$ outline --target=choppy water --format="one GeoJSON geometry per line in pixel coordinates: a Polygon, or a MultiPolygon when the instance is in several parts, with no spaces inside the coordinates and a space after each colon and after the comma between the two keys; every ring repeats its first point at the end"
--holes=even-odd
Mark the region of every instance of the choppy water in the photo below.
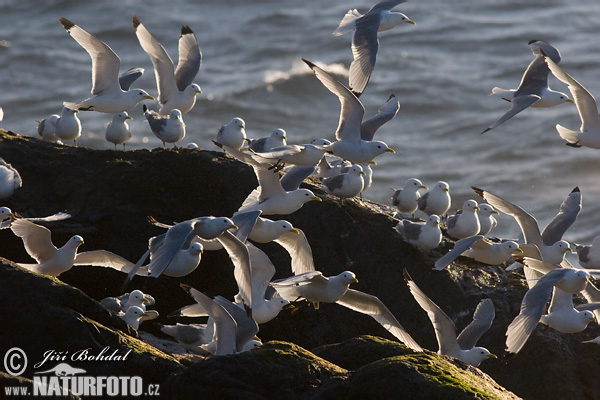
{"type": "MultiPolygon", "coordinates": [[[[509,104],[488,95],[492,87],[515,88],[532,57],[527,43],[533,39],[547,40],[562,52],[562,67],[593,93],[600,94],[600,42],[597,34],[600,23],[600,3],[589,1],[519,1],[425,0],[406,3],[396,7],[418,23],[380,33],[380,49],[372,78],[362,98],[368,117],[394,92],[401,102],[400,114],[377,133],[378,138],[397,150],[397,155],[386,154],[376,159],[374,184],[365,197],[390,204],[391,188],[401,186],[407,178],[417,177],[430,186],[440,179],[450,183],[454,207],[459,208],[464,200],[477,197],[469,190],[471,185],[482,187],[515,202],[536,216],[542,225],[549,221],[567,194],[577,185],[582,189],[584,204],[582,214],[565,238],[584,243],[600,233],[596,226],[600,220],[599,150],[567,148],[554,129],[556,123],[576,129],[581,122],[573,104],[547,109],[529,109],[485,135],[478,134],[507,110],[509,104]]],[[[288,132],[289,143],[303,143],[319,137],[332,139],[338,122],[339,101],[323,87],[299,58],[322,63],[345,83],[351,59],[350,36],[334,37],[330,34],[350,7],[364,12],[375,2],[354,0],[349,2],[276,0],[252,1],[187,0],[171,1],[24,1],[0,0],[0,39],[9,42],[0,48],[0,102],[6,114],[0,127],[36,137],[36,121],[61,110],[63,100],[76,101],[89,97],[91,64],[88,55],[65,31],[57,19],[65,16],[106,42],[122,59],[122,70],[135,66],[146,67],[146,73],[135,85],[157,95],[151,62],[139,45],[130,22],[134,13],[176,60],[180,25],[189,25],[197,35],[204,57],[196,82],[203,88],[194,110],[186,115],[187,139],[207,149],[215,149],[210,141],[219,127],[237,115],[245,120],[249,137],[265,136],[280,126],[288,132]]],[[[84,133],[78,145],[107,150],[113,146],[104,140],[104,130],[111,116],[97,113],[80,113],[84,133]]],[[[129,148],[153,148],[161,145],[144,122],[140,105],[131,111],[133,136],[129,148]]],[[[503,216],[496,234],[515,237],[519,229],[511,218],[503,216]]],[[[568,93],[565,85],[551,77],[551,87],[568,93]]]]}

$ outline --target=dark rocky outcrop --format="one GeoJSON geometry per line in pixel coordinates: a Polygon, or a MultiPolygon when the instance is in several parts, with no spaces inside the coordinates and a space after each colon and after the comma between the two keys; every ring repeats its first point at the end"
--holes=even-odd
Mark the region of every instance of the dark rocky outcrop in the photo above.
{"type": "MultiPolygon", "coordinates": [[[[49,225],[55,244],[61,245],[76,233],[86,239],[79,251],[107,249],[134,261],[147,249],[147,239],[163,231],[145,222],[148,215],[169,223],[205,215],[230,216],[257,184],[252,169],[219,152],[183,149],[140,150],[124,152],[58,146],[10,133],[0,133],[0,155],[20,171],[24,186],[2,204],[25,216],[41,216],[67,210],[74,218],[49,225]]],[[[452,317],[460,331],[470,320],[473,311],[481,298],[491,297],[496,307],[496,321],[479,343],[502,356],[506,328],[517,313],[525,288],[519,275],[496,267],[474,267],[460,262],[441,272],[431,270],[434,261],[452,245],[447,243],[439,249],[425,254],[402,241],[392,228],[396,223],[388,207],[367,201],[346,200],[342,208],[339,201],[310,186],[326,200],[322,203],[312,202],[285,218],[305,231],[313,250],[316,267],[328,276],[352,269],[360,281],[354,288],[378,296],[424,349],[438,349],[429,319],[410,295],[401,275],[406,267],[419,286],[452,317]]],[[[94,346],[135,346],[140,361],[162,365],[148,372],[176,397],[177,383],[189,378],[191,386],[208,369],[215,369],[217,377],[227,377],[250,361],[243,355],[209,360],[189,367],[166,355],[146,349],[120,321],[103,310],[92,300],[119,294],[124,274],[100,267],[74,267],[58,279],[80,290],[73,289],[53,279],[35,277],[42,294],[33,302],[22,298],[28,288],[17,283],[34,275],[5,263],[0,272],[10,277],[9,284],[0,278],[0,304],[7,323],[0,334],[1,350],[24,343],[40,350],[65,346],[82,346],[92,339],[94,346]],[[42,331],[53,332],[52,347],[40,341],[35,333],[42,331]],[[41,301],[48,290],[56,290],[53,304],[41,301]],[[24,321],[47,323],[26,330],[24,321]],[[31,310],[33,317],[27,320],[25,309],[31,310]],[[70,326],[63,318],[80,322],[70,326]],[[83,336],[71,338],[70,330],[83,336]]],[[[428,352],[419,359],[403,346],[365,341],[338,355],[322,346],[343,343],[362,335],[373,335],[392,340],[396,339],[371,318],[333,304],[322,304],[319,310],[302,305],[294,312],[285,309],[275,320],[261,326],[259,335],[263,341],[278,340],[297,344],[271,344],[256,354],[277,354],[280,349],[295,363],[311,364],[316,357],[302,349],[308,349],[329,362],[319,375],[308,377],[306,397],[333,398],[357,396],[377,378],[386,379],[386,371],[396,378],[390,381],[402,387],[400,371],[423,371],[423,365],[441,365],[443,370],[479,372],[460,363],[438,364],[447,361],[428,352]],[[362,354],[353,359],[343,353],[362,354]]],[[[518,356],[485,361],[480,368],[502,386],[527,399],[563,397],[574,399],[600,398],[600,390],[593,380],[600,358],[600,346],[579,343],[600,333],[596,324],[580,334],[568,335],[538,328],[518,356]],[[544,377],[543,384],[532,377],[544,377]]],[[[156,299],[160,323],[175,323],[165,315],[192,301],[178,286],[181,281],[213,296],[219,294],[231,298],[237,291],[229,258],[223,251],[206,252],[197,271],[181,279],[161,277],[148,290],[156,299]]],[[[0,231],[1,257],[18,262],[30,262],[21,242],[9,229],[0,231]]],[[[288,254],[276,244],[261,245],[277,268],[276,279],[290,275],[288,254]]],[[[444,398],[480,398],[477,390],[448,395],[444,398]]],[[[420,377],[408,385],[422,385],[423,392],[436,397],[420,377]]],[[[147,322],[142,328],[160,337],[160,332],[147,322]]],[[[135,277],[130,288],[143,287],[145,280],[135,277]]],[[[248,384],[242,377],[237,390],[245,391],[248,384]]],[[[258,397],[272,397],[259,389],[251,393],[258,397]]],[[[233,399],[238,392],[227,393],[233,399]]]]}

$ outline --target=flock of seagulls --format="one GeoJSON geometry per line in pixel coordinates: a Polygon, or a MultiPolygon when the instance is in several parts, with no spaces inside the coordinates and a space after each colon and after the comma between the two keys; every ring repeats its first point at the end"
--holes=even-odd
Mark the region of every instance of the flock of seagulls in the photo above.
{"type": "MultiPolygon", "coordinates": [[[[401,104],[392,94],[373,117],[364,121],[365,108],[359,99],[374,71],[378,48],[377,32],[391,29],[403,23],[416,24],[404,14],[390,11],[404,1],[383,1],[363,15],[350,9],[332,35],[337,36],[353,32],[351,48],[353,57],[347,86],[308,59],[302,59],[315,76],[340,101],[340,116],[334,139],[319,138],[308,144],[288,144],[286,132],[279,128],[266,138],[247,139],[244,120],[237,116],[218,130],[213,143],[254,170],[258,184],[233,215],[227,217],[203,216],[170,225],[153,220],[149,222],[166,229],[166,233],[148,239],[148,249],[135,264],[106,250],[77,253],[84,239],[77,234],[59,249],[51,241],[51,231],[35,222],[68,219],[68,214],[25,219],[5,207],[0,208],[1,228],[10,228],[21,240],[36,264],[19,264],[42,275],[58,276],[76,265],[97,265],[114,268],[127,274],[122,288],[125,292],[135,274],[158,280],[163,275],[180,278],[196,270],[204,252],[225,250],[230,257],[239,292],[233,301],[217,296],[212,299],[190,286],[182,286],[196,302],[172,313],[176,317],[208,316],[207,324],[180,324],[160,327],[191,352],[207,351],[217,355],[236,353],[255,347],[260,325],[274,319],[282,309],[304,299],[318,309],[320,303],[335,303],[372,317],[399,340],[417,352],[423,350],[378,297],[349,288],[358,278],[349,270],[327,278],[315,267],[308,237],[288,221],[267,219],[271,215],[288,215],[300,209],[306,202],[323,200],[301,184],[310,174],[319,177],[324,191],[343,200],[358,196],[371,185],[376,157],[395,151],[382,141],[374,140],[376,131],[397,115],[401,104]],[[285,248],[291,256],[290,277],[272,282],[276,269],[267,255],[253,244],[273,241],[285,248]]],[[[442,228],[456,241],[453,248],[436,262],[434,269],[441,272],[462,255],[480,263],[523,268],[529,287],[518,314],[506,331],[506,352],[519,353],[539,322],[563,333],[581,332],[600,315],[600,293],[590,280],[600,275],[600,236],[589,246],[576,246],[580,265],[573,265],[564,258],[574,248],[562,238],[581,210],[581,192],[576,187],[562,204],[559,213],[543,231],[534,217],[517,205],[484,189],[472,188],[486,203],[469,199],[451,216],[450,185],[441,180],[428,187],[416,178],[410,178],[401,189],[395,189],[391,202],[403,216],[395,228],[405,241],[426,253],[438,247],[443,239],[442,228]],[[502,240],[489,236],[499,222],[493,217],[500,212],[513,216],[523,234],[520,240],[502,240]],[[574,296],[585,301],[574,307],[574,296]]],[[[38,132],[44,141],[76,141],[82,130],[77,111],[92,111],[114,114],[105,134],[108,141],[124,145],[132,137],[126,121],[131,118],[127,112],[146,99],[155,99],[144,90],[130,88],[144,70],[135,67],[120,75],[120,59],[109,46],[66,18],[59,19],[65,30],[88,52],[92,60],[92,97],[78,102],[65,102],[61,115],[54,115],[39,121],[38,132]]],[[[593,96],[558,66],[561,53],[548,43],[536,40],[529,42],[534,57],[516,90],[493,89],[492,93],[511,103],[511,109],[483,132],[493,129],[529,107],[550,107],[574,101],[583,121],[579,132],[557,125],[557,130],[570,146],[600,148],[600,119],[593,96]],[[548,88],[547,79],[550,72],[568,85],[574,99],[548,88]]],[[[153,63],[158,92],[158,112],[142,106],[152,132],[165,144],[180,142],[185,136],[184,115],[192,110],[201,88],[193,82],[202,64],[202,54],[193,30],[184,25],[181,30],[177,68],[165,50],[135,15],[132,24],[140,44],[153,63]]],[[[438,352],[476,366],[495,355],[475,344],[494,322],[494,306],[491,299],[483,299],[474,311],[473,322],[457,336],[453,320],[421,290],[405,270],[406,285],[431,320],[439,345],[438,352]]],[[[120,315],[135,330],[144,321],[158,316],[144,307],[154,300],[137,289],[118,298],[103,299],[102,304],[120,315]]],[[[22,184],[17,171],[0,159],[0,198],[7,198],[22,184]]],[[[597,338],[586,342],[600,343],[597,338]]]]}

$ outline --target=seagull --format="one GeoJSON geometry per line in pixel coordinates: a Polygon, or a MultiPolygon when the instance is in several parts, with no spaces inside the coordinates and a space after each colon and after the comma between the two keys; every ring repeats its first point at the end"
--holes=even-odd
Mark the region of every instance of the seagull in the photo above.
{"type": "Polygon", "coordinates": [[[291,191],[284,190],[281,184],[278,172],[269,168],[268,164],[259,163],[246,153],[229,147],[223,146],[224,149],[242,162],[249,164],[253,169],[258,180],[259,186],[250,193],[237,212],[262,210],[262,215],[285,215],[293,213],[302,207],[305,203],[313,200],[318,201],[323,201],[311,191],[307,189],[299,189],[291,191]]]}
{"type": "Polygon", "coordinates": [[[449,192],[449,184],[443,181],[438,181],[429,191],[419,198],[418,203],[418,208],[426,214],[429,215],[433,215],[444,216],[450,208],[451,202],[451,198],[449,192]]]}
{"type": "Polygon", "coordinates": [[[186,131],[186,126],[182,118],[182,113],[177,109],[172,109],[167,117],[163,116],[152,110],[148,110],[144,104],[143,106],[143,111],[152,131],[157,138],[161,140],[164,146],[168,143],[173,143],[175,148],[176,147],[175,143],[180,141],[185,137],[186,131]]]}
{"type": "Polygon", "coordinates": [[[439,226],[440,222],[439,216],[435,215],[430,215],[425,222],[415,222],[405,219],[399,221],[395,228],[397,232],[401,234],[406,242],[422,250],[431,250],[437,247],[440,243],[442,239],[442,233],[439,226]]]}
{"type": "Polygon", "coordinates": [[[462,210],[447,218],[447,233],[452,237],[460,239],[476,235],[480,230],[480,224],[477,212],[479,210],[478,203],[473,200],[466,200],[463,204],[462,210]]]}
{"type": "Polygon", "coordinates": [[[220,355],[233,354],[242,350],[245,344],[254,338],[258,332],[258,326],[254,320],[246,315],[243,310],[228,300],[220,296],[211,299],[201,292],[185,284],[179,284],[183,289],[190,294],[209,317],[209,324],[214,324],[213,336],[211,344],[201,346],[215,355],[220,355]]]}
{"type": "Polygon", "coordinates": [[[126,312],[129,307],[136,306],[142,308],[145,312],[146,308],[146,305],[151,305],[155,304],[155,300],[151,295],[143,293],[141,290],[135,290],[117,297],[108,297],[101,300],[101,304],[108,309],[116,313],[121,312],[126,312]]]}
{"type": "Polygon", "coordinates": [[[573,294],[565,292],[555,286],[553,290],[551,303],[548,309],[548,314],[542,315],[540,322],[560,332],[567,333],[577,333],[586,329],[589,323],[597,320],[591,310],[600,309],[600,303],[590,304],[586,304],[576,307],[573,306],[573,294]]]}
{"type": "MultiPolygon", "coordinates": [[[[189,247],[180,249],[175,255],[172,260],[162,274],[173,277],[181,277],[186,276],[193,272],[199,265],[203,251],[203,245],[199,242],[194,242],[189,245],[189,247]]],[[[149,276],[155,277],[154,270],[157,264],[152,262],[153,254],[150,253],[151,262],[146,266],[149,272],[149,276]]]]}
{"type": "MultiPolygon", "coordinates": [[[[10,226],[14,234],[22,239],[27,253],[36,260],[38,264],[30,264],[18,263],[22,267],[34,272],[55,277],[69,270],[75,265],[87,265],[109,267],[124,272],[129,272],[133,267],[133,263],[115,254],[105,250],[95,250],[77,254],[78,247],[83,243],[83,238],[78,235],[73,236],[60,248],[56,248],[51,240],[51,230],[23,218],[15,218],[10,226]]],[[[143,276],[146,272],[142,270],[138,273],[143,276]]]]}
{"type": "Polygon", "coordinates": [[[362,16],[356,9],[348,11],[342,20],[339,26],[332,34],[335,36],[339,36],[354,30],[354,34],[352,40],[352,51],[354,59],[350,67],[349,84],[351,90],[357,97],[361,95],[365,88],[369,80],[375,65],[379,44],[377,32],[391,29],[402,23],[416,24],[402,13],[391,12],[392,9],[406,0],[395,0],[397,1],[384,0],[375,5],[366,13],[362,16]]]}
{"type": "Polygon", "coordinates": [[[7,163],[4,159],[0,157],[0,199],[5,199],[11,197],[16,189],[22,187],[22,180],[19,173],[11,164],[7,163]]]}
{"type": "Polygon", "coordinates": [[[333,177],[323,179],[324,189],[325,191],[342,199],[356,196],[362,192],[364,187],[364,178],[365,174],[362,167],[356,163],[350,167],[347,173],[343,173],[333,177]]]}
{"type": "Polygon", "coordinates": [[[518,89],[514,90],[506,90],[495,87],[492,91],[492,95],[499,96],[506,100],[511,102],[511,109],[507,112],[493,124],[482,132],[482,134],[498,126],[530,106],[547,108],[562,104],[567,102],[574,103],[565,93],[554,91],[549,88],[547,79],[550,71],[544,60],[543,54],[547,54],[556,63],[560,62],[561,58],[559,51],[549,44],[543,41],[533,40],[528,43],[535,57],[528,67],[523,76],[518,89]]]}
{"type": "MultiPolygon", "coordinates": [[[[543,236],[540,232],[537,221],[534,217],[518,206],[505,200],[500,197],[476,187],[471,188],[486,201],[498,210],[512,216],[517,222],[522,231],[525,243],[528,245],[534,245],[544,261],[551,264],[560,264],[564,258],[565,252],[572,251],[568,243],[560,239],[565,231],[574,221],[580,209],[580,204],[575,199],[581,199],[579,189],[575,188],[567,199],[561,206],[561,211],[546,228],[543,236]]],[[[526,250],[522,244],[521,249],[526,250]]]]}
{"type": "MultiPolygon", "coordinates": [[[[571,294],[578,293],[586,287],[589,276],[588,272],[571,268],[557,268],[548,272],[537,280],[536,284],[532,288],[528,290],[523,299],[521,305],[520,312],[511,323],[508,327],[506,334],[506,351],[510,353],[518,353],[522,348],[542,317],[544,308],[551,296],[555,286],[564,291],[571,294]]],[[[527,258],[523,259],[526,266],[533,267],[532,262],[537,261],[527,258]]]]}
{"type": "Polygon", "coordinates": [[[125,112],[124,112],[113,115],[112,122],[107,125],[105,136],[106,140],[114,144],[115,146],[115,151],[117,148],[117,144],[123,144],[123,151],[125,148],[125,143],[132,138],[132,134],[130,128],[126,121],[127,120],[132,118],[125,112]]]}
{"type": "Polygon", "coordinates": [[[128,308],[124,314],[120,316],[129,326],[135,330],[138,330],[141,322],[144,317],[148,317],[151,315],[143,310],[143,309],[137,306],[133,306],[128,308]]]}
{"type": "Polygon", "coordinates": [[[133,24],[136,34],[142,48],[150,57],[154,68],[158,91],[158,100],[161,107],[158,114],[167,115],[176,108],[184,115],[194,107],[196,100],[196,95],[201,93],[200,87],[193,82],[201,66],[202,56],[198,42],[192,30],[187,26],[182,26],[179,41],[179,60],[176,70],[173,62],[162,45],[148,31],[134,14],[133,24]]]}
{"type": "Polygon", "coordinates": [[[581,126],[579,131],[574,131],[557,124],[556,128],[561,138],[567,141],[566,145],[573,147],[580,147],[584,146],[596,149],[600,149],[600,118],[595,99],[591,93],[577,81],[564,71],[551,56],[544,54],[545,61],[555,77],[567,85],[574,99],[581,121],[581,126]]]}
{"type": "Polygon", "coordinates": [[[79,119],[76,114],[79,110],[65,107],[64,106],[61,115],[57,122],[55,132],[56,136],[61,140],[73,140],[76,147],[77,144],[76,141],[81,135],[81,129],[82,131],[81,123],[79,119]]]}
{"type": "Polygon", "coordinates": [[[524,253],[519,246],[519,244],[513,241],[508,241],[499,243],[495,243],[488,240],[481,234],[461,239],[455,243],[454,248],[441,258],[435,263],[434,270],[441,270],[447,267],[452,262],[461,255],[474,259],[475,261],[491,265],[497,265],[505,263],[512,255],[524,253]]]}
{"type": "Polygon", "coordinates": [[[245,139],[248,143],[248,147],[255,152],[260,153],[264,152],[268,152],[275,148],[287,145],[286,138],[287,140],[286,131],[280,128],[274,131],[270,136],[257,139],[245,139]]]}
{"type": "Polygon", "coordinates": [[[50,222],[62,220],[66,219],[71,218],[71,215],[67,213],[61,212],[56,213],[50,216],[44,217],[23,217],[17,214],[11,215],[13,214],[10,208],[6,207],[0,207],[0,229],[5,229],[10,227],[12,222],[11,220],[11,216],[18,218],[22,218],[34,222],[50,222]]]}
{"type": "Polygon", "coordinates": [[[489,204],[479,204],[478,216],[480,224],[480,229],[479,234],[484,236],[490,233],[493,228],[497,226],[497,220],[492,216],[500,214],[489,204]]]}
{"type": "Polygon", "coordinates": [[[423,184],[418,178],[410,178],[405,183],[402,189],[391,189],[395,191],[392,197],[392,204],[397,207],[399,211],[403,213],[414,214],[418,207],[418,201],[421,197],[418,191],[420,189],[424,189],[428,190],[428,187],[423,184]]]}
{"type": "Polygon", "coordinates": [[[454,322],[416,285],[405,268],[404,273],[405,280],[412,294],[419,305],[426,311],[431,322],[434,328],[439,348],[438,354],[456,358],[470,365],[478,367],[482,361],[491,358],[498,358],[483,347],[476,347],[477,341],[491,326],[495,317],[495,311],[493,303],[491,299],[483,299],[477,306],[473,315],[473,320],[457,337],[454,322]]]}
{"type": "Polygon", "coordinates": [[[222,126],[218,131],[216,138],[216,142],[225,146],[233,148],[237,150],[241,149],[245,143],[246,140],[245,123],[243,119],[237,117],[233,119],[227,124],[222,126]]]}
{"type": "Polygon", "coordinates": [[[205,350],[202,350],[201,346],[209,343],[212,339],[213,331],[207,327],[207,324],[184,324],[178,323],[174,325],[159,325],[161,332],[174,338],[182,347],[191,352],[197,354],[204,354],[205,350]]]}
{"type": "Polygon", "coordinates": [[[330,144],[322,147],[329,153],[344,160],[347,160],[353,163],[367,163],[376,157],[386,152],[396,153],[395,151],[387,146],[384,142],[378,141],[368,141],[361,139],[361,125],[364,114],[364,106],[360,101],[351,91],[338,81],[313,63],[305,59],[302,60],[314,71],[315,75],[328,90],[337,96],[341,104],[341,109],[338,127],[336,131],[336,141],[330,144]]]}
{"type": "Polygon", "coordinates": [[[69,34],[88,52],[92,60],[92,97],[78,103],[64,102],[64,106],[74,110],[96,111],[107,113],[118,113],[132,109],[141,101],[145,99],[155,99],[142,89],[132,89],[124,92],[120,87],[119,78],[120,59],[109,46],[74,23],[64,18],[60,18],[60,21],[69,34]]]}
{"type": "Polygon", "coordinates": [[[50,142],[55,142],[60,139],[56,136],[56,125],[61,115],[54,114],[49,117],[42,119],[38,124],[38,133],[42,140],[50,142]]]}
{"type": "Polygon", "coordinates": [[[326,277],[319,271],[314,271],[271,282],[271,284],[283,298],[292,301],[305,299],[317,308],[319,302],[328,303],[336,303],[355,311],[371,316],[394,336],[410,348],[416,351],[424,351],[406,331],[380,299],[374,296],[349,288],[349,284],[358,282],[354,273],[347,271],[332,277],[326,277]]]}
{"type": "Polygon", "coordinates": [[[323,157],[325,151],[321,148],[331,143],[328,139],[317,139],[308,144],[298,145],[285,145],[271,148],[269,151],[262,152],[252,151],[253,157],[259,162],[266,162],[275,164],[275,169],[282,169],[284,164],[299,166],[312,166],[314,170],[323,157]]]}
{"type": "Polygon", "coordinates": [[[579,262],[582,267],[587,268],[600,268],[600,236],[595,236],[590,246],[577,246],[577,253],[579,262]]]}

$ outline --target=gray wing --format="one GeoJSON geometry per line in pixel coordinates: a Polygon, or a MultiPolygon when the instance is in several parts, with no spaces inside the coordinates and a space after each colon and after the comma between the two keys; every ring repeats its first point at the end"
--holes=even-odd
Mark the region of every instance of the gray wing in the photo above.
{"type": "Polygon", "coordinates": [[[448,230],[454,229],[458,221],[458,216],[459,218],[460,213],[456,212],[458,213],[447,218],[447,226],[448,230]]]}
{"type": "Polygon", "coordinates": [[[472,322],[461,332],[457,338],[458,343],[461,348],[465,350],[475,347],[480,337],[490,328],[495,317],[495,309],[491,299],[487,298],[482,300],[478,305],[474,313],[472,322]]]}
{"type": "Polygon", "coordinates": [[[511,323],[508,327],[506,334],[506,352],[515,353],[519,352],[537,325],[543,313],[544,308],[551,296],[555,284],[564,278],[567,271],[566,269],[556,269],[541,277],[537,282],[525,295],[521,304],[520,312],[511,323]]]}
{"type": "Polygon", "coordinates": [[[368,120],[362,122],[361,127],[361,140],[372,141],[377,130],[383,125],[395,117],[400,108],[400,104],[395,95],[391,94],[386,103],[381,107],[379,109],[377,114],[368,120]]]}
{"type": "Polygon", "coordinates": [[[280,181],[282,186],[285,191],[291,191],[299,189],[301,183],[309,176],[313,174],[316,169],[317,165],[311,166],[295,166],[286,171],[280,181]]]}
{"type": "Polygon", "coordinates": [[[250,261],[250,256],[248,251],[248,247],[230,232],[225,230],[217,239],[223,246],[227,252],[234,266],[234,276],[241,296],[246,306],[251,309],[252,307],[252,295],[251,291],[252,285],[252,279],[250,261]]]}
{"type": "Polygon", "coordinates": [[[266,146],[267,137],[264,138],[261,138],[253,140],[251,140],[248,146],[250,149],[258,153],[264,152],[267,150],[265,146],[266,146]]]}
{"type": "MultiPolygon", "coordinates": [[[[112,268],[122,272],[128,273],[132,271],[134,267],[134,264],[128,260],[116,254],[106,250],[95,250],[87,252],[77,253],[73,265],[82,265],[99,266],[112,268]]],[[[141,268],[134,271],[134,274],[142,276],[147,276],[148,272],[145,268],[141,268]]]]}
{"type": "Polygon", "coordinates": [[[231,219],[238,228],[233,234],[242,242],[246,242],[248,236],[254,227],[261,213],[260,209],[255,211],[239,212],[234,214],[231,219]]]}
{"type": "Polygon", "coordinates": [[[215,296],[214,301],[220,305],[229,313],[236,323],[236,349],[239,353],[245,344],[256,336],[259,330],[258,326],[254,319],[250,318],[242,308],[221,296],[215,296]]]}
{"type": "Polygon", "coordinates": [[[458,240],[455,244],[452,250],[438,260],[436,262],[433,269],[438,271],[444,269],[460,256],[461,254],[467,250],[473,245],[480,240],[485,237],[482,235],[477,235],[475,236],[469,237],[458,240]]]}
{"type": "Polygon", "coordinates": [[[561,60],[561,56],[559,51],[553,46],[546,42],[539,40],[533,40],[528,43],[532,51],[535,56],[542,55],[541,49],[546,56],[556,63],[559,63],[561,60]]]}
{"type": "Polygon", "coordinates": [[[133,83],[134,82],[143,75],[145,69],[141,68],[132,68],[122,73],[119,77],[119,82],[120,86],[123,91],[128,91],[133,83]]]}
{"type": "Polygon", "coordinates": [[[530,63],[522,78],[519,86],[514,94],[514,98],[530,95],[541,95],[543,89],[548,87],[547,79],[550,71],[542,55],[540,54],[530,63]]]}
{"type": "Polygon", "coordinates": [[[320,271],[315,270],[286,278],[277,280],[271,282],[275,288],[278,286],[291,286],[304,284],[314,279],[320,279],[319,276],[325,279],[320,271]]]}
{"type": "MultiPolygon", "coordinates": [[[[151,243],[149,251],[152,255],[151,265],[149,267],[152,277],[159,277],[170,264],[179,250],[187,247],[184,247],[188,241],[189,236],[193,236],[193,228],[194,220],[189,220],[181,223],[177,224],[168,230],[163,239],[158,237],[151,243]]],[[[189,248],[189,243],[187,245],[189,248]]]]}
{"type": "Polygon", "coordinates": [[[291,267],[293,274],[298,275],[307,272],[314,271],[315,269],[313,258],[312,250],[303,231],[297,228],[295,229],[300,233],[289,232],[285,233],[274,241],[279,244],[287,250],[291,258],[291,267]]]}
{"type": "Polygon", "coordinates": [[[456,335],[455,326],[451,319],[420,289],[412,279],[406,270],[404,270],[404,277],[411,293],[417,302],[427,314],[434,328],[439,347],[439,351],[443,354],[457,354],[461,350],[456,339],[456,335]]]}
{"type": "Polygon", "coordinates": [[[591,247],[592,246],[583,246],[577,248],[577,253],[579,261],[585,263],[589,261],[589,254],[591,247]]]}
{"type": "MultiPolygon", "coordinates": [[[[151,129],[154,133],[161,133],[166,125],[167,125],[168,118],[163,118],[157,114],[158,113],[151,111],[149,111],[144,113],[151,129]]],[[[146,107],[144,104],[144,108],[146,107]]]]}
{"type": "Polygon", "coordinates": [[[339,189],[342,187],[344,182],[345,177],[344,173],[336,176],[328,178],[323,179],[323,183],[328,189],[331,193],[334,190],[339,189]]]}
{"type": "Polygon", "coordinates": [[[414,241],[418,240],[421,233],[422,227],[425,225],[406,220],[402,220],[402,232],[398,231],[404,236],[407,241],[414,241]]]}
{"type": "Polygon", "coordinates": [[[421,196],[418,200],[418,204],[419,210],[425,210],[427,206],[428,196],[429,198],[429,192],[427,192],[421,196]]]}
{"type": "Polygon", "coordinates": [[[371,8],[366,14],[377,12],[385,11],[385,10],[389,11],[398,5],[402,3],[406,2],[406,0],[385,0],[378,3],[371,8]]]}
{"type": "Polygon", "coordinates": [[[502,198],[491,193],[475,187],[472,187],[473,190],[497,210],[512,216],[516,220],[522,231],[526,243],[535,245],[539,248],[543,247],[543,243],[537,222],[535,218],[520,207],[503,199],[502,198]]]}
{"type": "Polygon", "coordinates": [[[378,12],[372,13],[368,13],[355,21],[355,31],[352,40],[351,46],[354,60],[351,64],[349,72],[349,85],[350,89],[357,97],[360,96],[366,87],[375,66],[379,43],[377,34],[380,23],[380,15],[378,12]]]}
{"type": "Polygon", "coordinates": [[[175,79],[178,89],[181,91],[185,90],[187,86],[192,84],[200,68],[202,61],[202,54],[196,37],[192,30],[187,26],[182,26],[179,42],[179,58],[177,67],[175,70],[175,79]]]}
{"type": "Polygon", "coordinates": [[[582,201],[581,193],[579,188],[575,187],[561,205],[558,213],[551,221],[542,232],[541,235],[543,241],[548,247],[561,240],[566,231],[575,221],[581,209],[582,201]]]}
{"type": "Polygon", "coordinates": [[[302,60],[312,69],[316,76],[327,89],[337,96],[341,104],[341,112],[337,130],[336,131],[336,139],[341,140],[360,141],[360,127],[364,114],[364,107],[357,97],[351,91],[338,81],[323,70],[311,62],[303,58],[302,60]]]}
{"type": "Polygon", "coordinates": [[[407,346],[416,351],[424,351],[412,337],[411,337],[397,320],[391,312],[378,297],[355,290],[349,288],[346,292],[336,303],[361,313],[366,314],[372,317],[386,329],[407,346]]]}
{"type": "Polygon", "coordinates": [[[508,111],[494,123],[483,131],[482,134],[490,130],[495,128],[500,125],[538,101],[541,97],[535,94],[526,94],[518,96],[515,94],[511,102],[511,109],[508,111]]]}

